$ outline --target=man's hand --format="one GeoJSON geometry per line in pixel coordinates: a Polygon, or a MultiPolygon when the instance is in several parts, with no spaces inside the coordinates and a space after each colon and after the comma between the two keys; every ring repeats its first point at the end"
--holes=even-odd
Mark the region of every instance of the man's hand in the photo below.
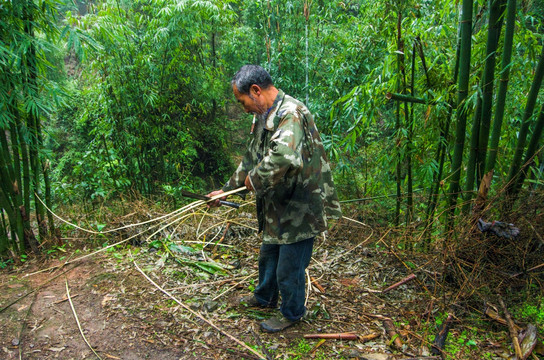
{"type": "Polygon", "coordinates": [[[247,175],[244,183],[248,191],[254,191],[253,187],[250,180],[249,175],[248,176],[247,175]]]}
{"type": "MultiPolygon", "coordinates": [[[[221,206],[219,199],[225,201],[227,197],[225,196],[226,197],[219,198],[213,201],[208,202],[207,204],[209,208],[212,207],[217,207],[221,206]]],[[[213,197],[221,194],[225,192],[222,190],[216,190],[206,195],[209,197],[213,197]]]]}

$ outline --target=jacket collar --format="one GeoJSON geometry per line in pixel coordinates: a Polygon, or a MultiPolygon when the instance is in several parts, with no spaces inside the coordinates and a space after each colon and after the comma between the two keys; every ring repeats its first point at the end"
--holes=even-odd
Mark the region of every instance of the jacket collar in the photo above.
{"type": "Polygon", "coordinates": [[[279,124],[280,116],[276,116],[283,102],[285,97],[285,93],[280,89],[278,89],[278,93],[271,108],[270,109],[264,125],[264,128],[269,131],[275,131],[279,124]]]}

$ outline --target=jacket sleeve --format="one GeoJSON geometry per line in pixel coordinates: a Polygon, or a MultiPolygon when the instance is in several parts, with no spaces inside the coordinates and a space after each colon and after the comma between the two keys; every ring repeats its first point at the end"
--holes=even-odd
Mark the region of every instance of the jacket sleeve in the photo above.
{"type": "Polygon", "coordinates": [[[303,140],[303,134],[301,120],[299,116],[295,114],[286,114],[281,120],[277,130],[271,137],[268,151],[261,161],[249,172],[249,177],[255,191],[258,196],[262,196],[271,189],[280,184],[287,178],[296,176],[302,167],[303,162],[300,153],[303,140]]]}

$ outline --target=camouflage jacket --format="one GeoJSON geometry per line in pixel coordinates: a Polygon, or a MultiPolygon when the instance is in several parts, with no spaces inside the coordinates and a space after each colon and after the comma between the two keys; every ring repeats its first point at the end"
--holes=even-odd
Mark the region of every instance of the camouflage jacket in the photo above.
{"type": "Polygon", "coordinates": [[[336,218],[341,217],[341,209],[333,182],[330,166],[312,115],[304,104],[279,90],[273,106],[257,123],[247,151],[236,171],[222,189],[226,191],[243,186],[247,174],[255,190],[257,201],[257,214],[259,222],[259,232],[263,231],[263,242],[269,244],[288,244],[304,240],[319,234],[327,229],[327,217],[336,218]]]}

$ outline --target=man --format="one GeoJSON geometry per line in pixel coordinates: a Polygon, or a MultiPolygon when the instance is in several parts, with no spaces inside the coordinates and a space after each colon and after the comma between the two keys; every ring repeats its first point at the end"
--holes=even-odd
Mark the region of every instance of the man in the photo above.
{"type": "MultiPolygon", "coordinates": [[[[341,218],[341,210],[333,183],[329,164],[319,135],[312,116],[304,104],[275,87],[267,71],[257,65],[245,65],[233,77],[232,86],[235,97],[247,112],[255,114],[257,119],[248,150],[234,174],[221,190],[212,192],[207,196],[215,196],[232,189],[245,185],[249,191],[255,191],[259,231],[263,233],[263,242],[260,249],[259,262],[259,283],[252,295],[241,299],[246,305],[261,307],[276,307],[281,293],[281,316],[273,317],[261,323],[261,329],[270,332],[280,331],[298,322],[305,315],[305,270],[310,261],[315,237],[327,229],[326,217],[341,218]]],[[[210,206],[220,206],[218,200],[210,206]]]]}

